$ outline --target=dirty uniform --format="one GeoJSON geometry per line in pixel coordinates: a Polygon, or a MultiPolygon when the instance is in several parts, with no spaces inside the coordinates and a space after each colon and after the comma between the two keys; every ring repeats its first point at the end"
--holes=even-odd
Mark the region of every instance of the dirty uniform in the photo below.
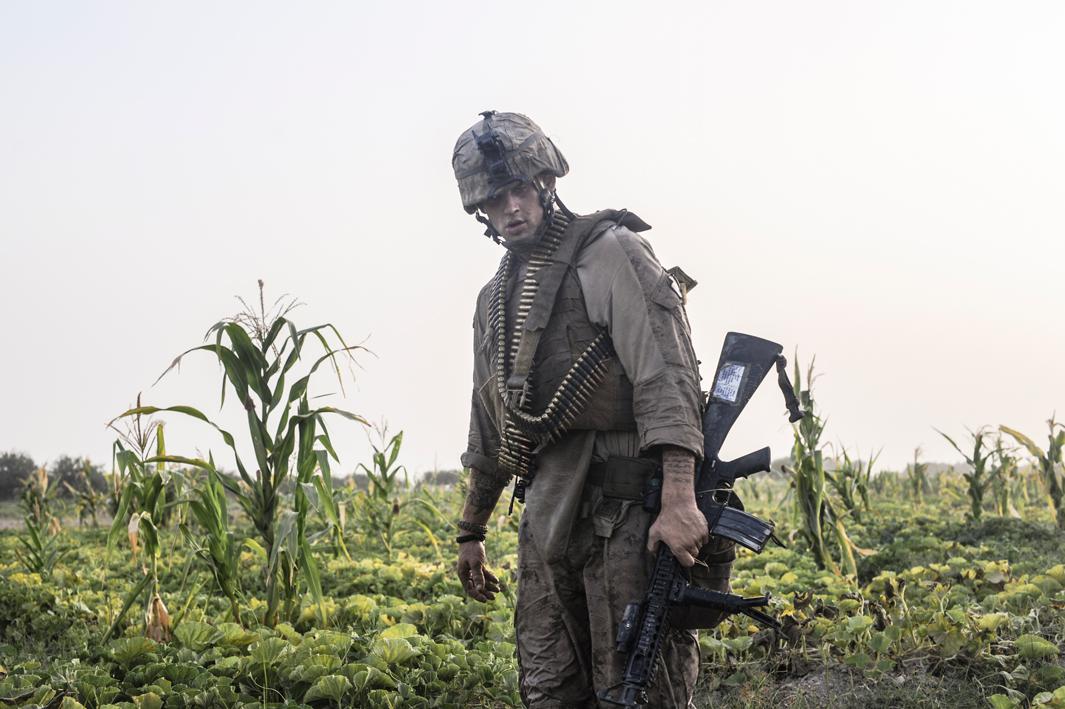
{"type": "MultiPolygon", "coordinates": [[[[646,240],[635,232],[649,227],[631,214],[608,212],[576,219],[567,226],[564,239],[583,239],[566,270],[546,323],[525,324],[542,328],[532,370],[533,411],[539,411],[579,353],[601,331],[609,333],[615,354],[590,402],[561,438],[537,453],[535,477],[527,488],[519,532],[519,575],[515,622],[523,698],[529,707],[596,707],[595,693],[623,680],[626,656],[615,651],[615,631],[626,604],[644,596],[654,557],[644,549],[652,516],[641,508],[638,489],[619,492],[612,475],[618,461],[653,454],[661,446],[678,446],[701,458],[702,444],[698,366],[680,296],[646,240]]],[[[462,464],[496,475],[504,406],[496,384],[496,333],[492,331],[489,314],[495,291],[493,280],[479,295],[474,321],[474,385],[468,446],[462,464]]],[[[649,694],[651,707],[687,707],[698,672],[699,652],[695,632],[673,629],[664,645],[657,676],[649,694]]],[[[512,328],[525,265],[519,257],[507,287],[507,328],[512,328]]],[[[717,564],[703,586],[727,589],[728,565],[717,564]]]]}

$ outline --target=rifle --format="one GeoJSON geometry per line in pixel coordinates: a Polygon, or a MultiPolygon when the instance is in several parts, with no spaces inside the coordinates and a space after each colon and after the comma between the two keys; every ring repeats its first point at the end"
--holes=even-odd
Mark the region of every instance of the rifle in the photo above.
{"type": "MultiPolygon", "coordinates": [[[[704,456],[696,477],[696,503],[706,518],[710,534],[729,539],[757,553],[761,552],[773,535],[774,526],[745,512],[732,490],[735,480],[770,469],[771,450],[766,447],[731,461],[721,461],[718,453],[734,423],[771,368],[777,368],[778,383],[785,398],[790,421],[795,422],[803,416],[786,372],[786,362],[780,345],[754,336],[731,332],[726,336],[703,418],[704,456]]],[[[666,545],[661,543],[645,597],[626,606],[616,635],[616,649],[629,655],[623,682],[598,692],[599,700],[630,708],[645,700],[645,691],[653,682],[662,642],[669,627],[671,609],[703,608],[726,613],[743,614],[762,624],[779,629],[780,625],[774,618],[758,609],[769,605],[769,595],[746,597],[692,586],[686,573],[666,545]]],[[[651,488],[645,500],[645,509],[657,511],[660,489],[651,488]]]]}

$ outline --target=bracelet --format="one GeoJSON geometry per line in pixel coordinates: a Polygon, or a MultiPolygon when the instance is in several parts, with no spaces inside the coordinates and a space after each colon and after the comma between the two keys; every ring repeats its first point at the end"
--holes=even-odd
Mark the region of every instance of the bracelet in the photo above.
{"type": "Polygon", "coordinates": [[[485,542],[485,535],[481,534],[466,534],[456,538],[456,543],[461,544],[472,541],[485,542]]]}
{"type": "Polygon", "coordinates": [[[456,526],[461,530],[475,534],[486,535],[488,530],[487,525],[471,522],[461,519],[456,521],[456,526]]]}

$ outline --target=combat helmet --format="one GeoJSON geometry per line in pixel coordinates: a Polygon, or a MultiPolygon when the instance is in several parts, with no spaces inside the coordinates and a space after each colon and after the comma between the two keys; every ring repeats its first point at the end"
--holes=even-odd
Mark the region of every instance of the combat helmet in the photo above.
{"type": "Polygon", "coordinates": [[[452,162],[463,206],[469,214],[477,213],[478,205],[518,182],[532,183],[536,177],[546,173],[560,178],[568,173],[570,167],[561,152],[534,122],[524,115],[506,112],[486,111],[481,114],[482,120],[461,134],[455,145],[452,162]]]}

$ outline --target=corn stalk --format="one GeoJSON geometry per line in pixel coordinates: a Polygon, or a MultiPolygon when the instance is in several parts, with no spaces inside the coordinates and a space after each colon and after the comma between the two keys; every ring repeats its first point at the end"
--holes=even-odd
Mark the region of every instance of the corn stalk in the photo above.
{"type": "Polygon", "coordinates": [[[15,556],[27,571],[38,574],[44,579],[50,578],[56,566],[67,552],[60,549],[59,538],[60,528],[59,519],[51,512],[51,503],[54,497],[54,490],[49,485],[49,478],[46,468],[41,466],[25,480],[20,502],[24,515],[25,533],[19,536],[18,540],[21,546],[14,549],[15,556]]]}
{"type": "MultiPolygon", "coordinates": [[[[166,446],[162,423],[140,412],[130,416],[124,429],[116,428],[114,420],[109,425],[120,435],[113,445],[113,467],[116,478],[122,482],[116,511],[107,540],[108,547],[113,549],[124,530],[129,543],[133,564],[139,561],[145,582],[137,586],[132,593],[146,592],[145,609],[145,635],[163,643],[170,639],[170,628],[165,606],[160,596],[159,565],[161,557],[160,522],[164,517],[168,506],[166,491],[169,476],[166,466],[166,446]]],[[[115,621],[108,633],[114,632],[124,612],[115,621]]],[[[128,609],[133,602],[124,605],[128,609]]]]}
{"type": "Polygon", "coordinates": [[[1045,451],[1035,444],[1033,440],[1018,431],[1005,426],[999,426],[1000,430],[1009,435],[1028,450],[1035,459],[1052,505],[1055,511],[1057,528],[1065,530],[1065,476],[1063,476],[1063,448],[1065,448],[1065,424],[1057,423],[1053,415],[1047,422],[1049,430],[1048,445],[1045,451]]]}
{"type": "Polygon", "coordinates": [[[1020,514],[1015,507],[1013,499],[1015,488],[1019,479],[1019,469],[1017,459],[1005,445],[1001,433],[996,438],[994,447],[991,452],[993,469],[992,477],[993,483],[993,492],[996,509],[999,516],[1007,516],[1020,519],[1020,514]]]}
{"type": "Polygon", "coordinates": [[[982,517],[984,497],[991,487],[995,471],[988,468],[991,457],[991,450],[987,445],[985,439],[989,434],[985,426],[975,431],[969,431],[972,442],[972,454],[963,451],[954,440],[938,429],[933,429],[946,439],[957,452],[961,454],[970,468],[968,472],[962,473],[967,484],[967,492],[970,502],[970,518],[974,521],[979,521],[982,517]]]}
{"type": "Polygon", "coordinates": [[[92,464],[86,459],[83,463],[78,479],[79,486],[75,487],[68,482],[64,481],[64,485],[75,499],[79,520],[79,527],[83,526],[85,519],[90,518],[93,528],[98,527],[97,515],[98,509],[103,503],[106,496],[95,488],[89,475],[92,470],[92,464]]]}
{"type": "Polygon", "coordinates": [[[870,508],[869,495],[869,488],[873,467],[879,454],[873,454],[865,461],[851,459],[847,450],[840,445],[840,453],[835,457],[836,463],[834,470],[826,472],[827,479],[836,492],[847,511],[856,521],[860,521],[863,507],[867,512],[870,508]]]}
{"type": "Polygon", "coordinates": [[[913,463],[907,466],[908,479],[909,487],[914,503],[919,506],[927,494],[931,491],[927,475],[927,464],[920,462],[921,447],[914,448],[913,463]]]}
{"type": "Polygon", "coordinates": [[[400,496],[409,483],[405,467],[396,463],[403,441],[403,431],[387,439],[387,425],[381,424],[373,427],[380,444],[371,440],[372,454],[372,468],[360,463],[356,469],[364,472],[368,483],[367,490],[356,498],[356,508],[360,514],[363,529],[381,543],[387,558],[391,560],[393,555],[396,523],[403,506],[400,496]]]}
{"type": "MultiPolygon", "coordinates": [[[[305,485],[312,486],[320,450],[337,460],[324,420],[330,413],[364,424],[362,416],[330,406],[311,408],[309,390],[311,378],[323,363],[332,366],[343,390],[343,379],[337,358],[363,348],[347,345],[331,323],[300,330],[287,316],[298,303],[279,298],[268,313],[264,305],[263,282],[259,280],[259,311],[244,303],[244,311],[213,325],[207,332],[208,343],[182,352],[160,378],[178,366],[185,355],[198,351],[212,353],[222,367],[221,407],[225,404],[227,391],[232,391],[246,414],[248,440],[254,453],[255,468],[247,466],[238,451],[236,438],[194,407],[183,405],[164,407],[144,406],[124,412],[120,417],[168,411],[195,418],[215,428],[231,450],[242,485],[222,475],[218,479],[234,495],[253,524],[269,561],[265,573],[267,604],[264,620],[269,627],[277,624],[284,594],[286,611],[293,609],[301,577],[322,609],[322,595],[316,566],[306,534],[306,521],[310,506],[305,485]],[[290,383],[288,379],[307,352],[308,340],[319,343],[323,351],[314,361],[308,372],[290,383]],[[293,473],[294,463],[296,483],[291,508],[282,510],[282,488],[293,473]]],[[[165,459],[211,471],[214,465],[201,459],[171,456],[165,459]]]]}
{"type": "Polygon", "coordinates": [[[231,615],[235,622],[242,624],[238,599],[241,594],[239,578],[239,559],[241,545],[237,543],[234,535],[229,529],[229,517],[226,494],[218,472],[214,469],[213,460],[209,460],[208,477],[204,484],[199,487],[189,505],[191,512],[204,531],[203,537],[193,534],[187,524],[182,524],[181,529],[186,540],[197,555],[208,563],[218,588],[229,602],[231,615]]]}
{"type": "Polygon", "coordinates": [[[791,476],[796,495],[796,508],[801,534],[809,546],[818,567],[838,574],[843,573],[853,578],[857,576],[856,553],[870,553],[857,547],[847,534],[843,518],[832,501],[823,462],[823,447],[820,441],[826,423],[816,411],[811,386],[815,378],[813,360],[807,370],[808,389],[803,390],[801,373],[796,354],[794,369],[793,385],[804,412],[804,418],[793,426],[794,441],[791,456],[791,465],[784,466],[784,470],[791,476]],[[829,547],[829,541],[834,541],[839,553],[838,564],[829,547]]]}
{"type": "Polygon", "coordinates": [[[362,529],[382,545],[388,560],[393,557],[400,523],[420,529],[434,549],[438,558],[442,558],[438,537],[433,530],[433,525],[442,520],[443,516],[428,490],[421,488],[411,493],[406,467],[396,464],[403,441],[403,431],[389,438],[386,424],[373,426],[377,442],[371,439],[373,452],[371,468],[360,463],[355,470],[363,472],[367,478],[367,490],[355,496],[355,508],[362,529]],[[418,512],[429,515],[428,521],[419,516],[418,512]],[[409,507],[413,513],[405,512],[409,507]]]}

